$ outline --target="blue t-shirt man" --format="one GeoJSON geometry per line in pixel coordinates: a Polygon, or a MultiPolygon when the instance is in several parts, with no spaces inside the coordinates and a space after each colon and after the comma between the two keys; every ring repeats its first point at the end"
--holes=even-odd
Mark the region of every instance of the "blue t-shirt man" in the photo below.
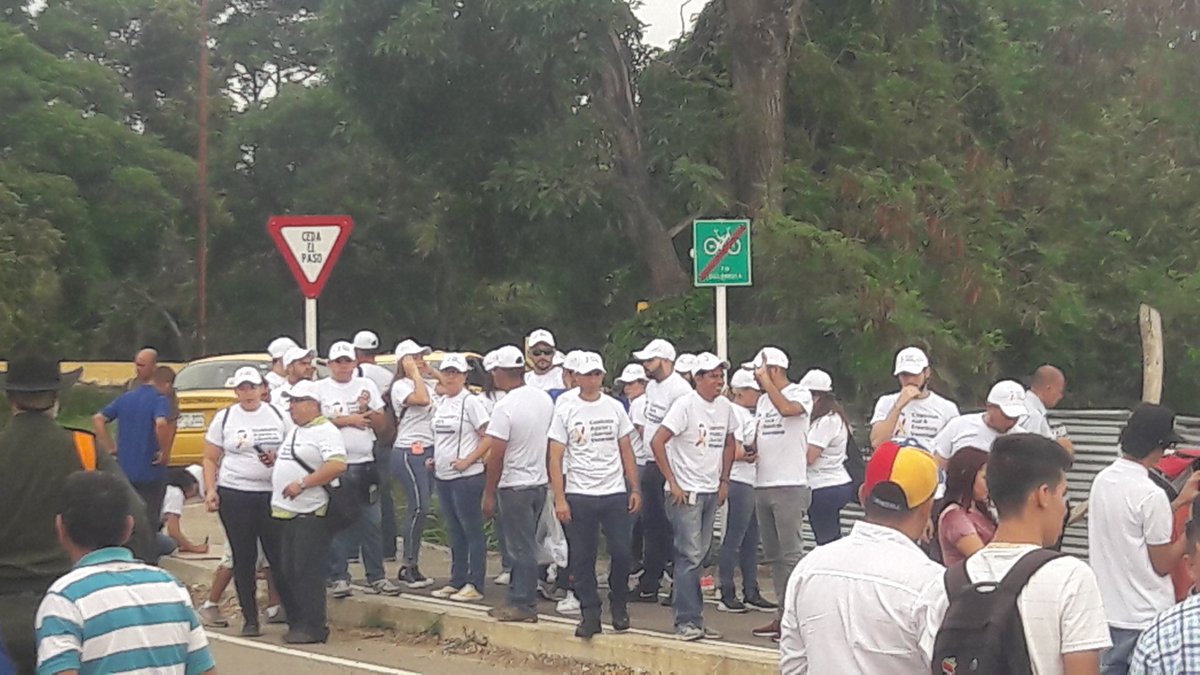
{"type": "Polygon", "coordinates": [[[117,433],[117,461],[132,484],[160,482],[165,480],[167,469],[165,464],[153,464],[160,450],[157,434],[157,425],[159,420],[166,422],[168,415],[168,403],[155,387],[149,384],[145,384],[121,395],[99,412],[108,422],[119,421],[117,433]]]}

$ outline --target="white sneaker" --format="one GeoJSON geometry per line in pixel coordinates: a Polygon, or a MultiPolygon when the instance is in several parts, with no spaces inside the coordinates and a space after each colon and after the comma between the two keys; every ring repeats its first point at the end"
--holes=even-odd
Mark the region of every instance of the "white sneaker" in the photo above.
{"type": "Polygon", "coordinates": [[[579,601],[573,591],[568,591],[566,597],[557,603],[556,608],[556,612],[563,615],[575,617],[581,616],[581,606],[579,601]]]}
{"type": "Polygon", "coordinates": [[[343,598],[350,597],[353,593],[350,582],[345,580],[337,580],[331,585],[330,590],[332,597],[337,598],[343,598]]]}
{"type": "Polygon", "coordinates": [[[494,578],[494,584],[505,586],[511,584],[511,572],[508,570],[504,570],[494,578]]]}
{"type": "Polygon", "coordinates": [[[473,584],[468,583],[455,593],[449,596],[449,599],[458,602],[473,602],[482,600],[484,596],[475,588],[473,584]]]}
{"type": "Polygon", "coordinates": [[[441,588],[436,590],[431,593],[432,597],[443,599],[447,599],[459,592],[459,589],[450,585],[446,585],[441,588]]]}

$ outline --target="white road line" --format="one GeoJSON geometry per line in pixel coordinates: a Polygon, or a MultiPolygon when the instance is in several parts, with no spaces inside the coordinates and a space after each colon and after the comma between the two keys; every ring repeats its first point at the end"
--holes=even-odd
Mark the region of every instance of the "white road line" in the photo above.
{"type": "Polygon", "coordinates": [[[238,646],[266,651],[278,654],[300,658],[343,667],[385,675],[421,675],[420,673],[381,666],[375,664],[289,648],[242,638],[230,636],[214,632],[207,632],[209,639],[238,646]]]}

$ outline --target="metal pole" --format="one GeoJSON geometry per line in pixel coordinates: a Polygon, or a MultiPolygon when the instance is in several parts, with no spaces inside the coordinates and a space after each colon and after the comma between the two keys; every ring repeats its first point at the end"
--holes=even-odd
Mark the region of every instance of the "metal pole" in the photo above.
{"type": "Polygon", "coordinates": [[[722,359],[728,359],[727,310],[727,298],[726,294],[727,288],[724,286],[715,286],[715,307],[716,341],[717,355],[722,359]]]}
{"type": "Polygon", "coordinates": [[[317,300],[314,298],[307,298],[305,304],[305,339],[307,349],[311,350],[315,352],[318,350],[317,337],[317,300]]]}
{"type": "Polygon", "coordinates": [[[199,309],[198,324],[201,354],[207,354],[207,246],[208,230],[207,207],[207,167],[208,157],[207,136],[208,114],[208,5],[207,0],[200,0],[200,31],[198,145],[198,173],[199,177],[198,194],[199,211],[198,294],[199,309]]]}

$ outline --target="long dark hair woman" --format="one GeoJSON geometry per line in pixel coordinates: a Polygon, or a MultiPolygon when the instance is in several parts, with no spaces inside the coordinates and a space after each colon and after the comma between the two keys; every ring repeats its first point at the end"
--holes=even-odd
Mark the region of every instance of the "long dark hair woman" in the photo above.
{"type": "Polygon", "coordinates": [[[986,480],[986,466],[989,455],[986,451],[972,447],[966,447],[957,451],[948,462],[944,504],[938,519],[938,539],[944,564],[948,566],[964,560],[988,544],[994,536],[997,524],[989,508],[989,496],[986,480]]]}
{"type": "Polygon", "coordinates": [[[818,546],[841,539],[840,512],[856,495],[850,475],[844,466],[851,429],[843,409],[833,392],[832,379],[828,373],[814,369],[805,374],[799,384],[810,392],[813,398],[813,407],[807,441],[807,477],[813,495],[808,517],[818,546]]]}

